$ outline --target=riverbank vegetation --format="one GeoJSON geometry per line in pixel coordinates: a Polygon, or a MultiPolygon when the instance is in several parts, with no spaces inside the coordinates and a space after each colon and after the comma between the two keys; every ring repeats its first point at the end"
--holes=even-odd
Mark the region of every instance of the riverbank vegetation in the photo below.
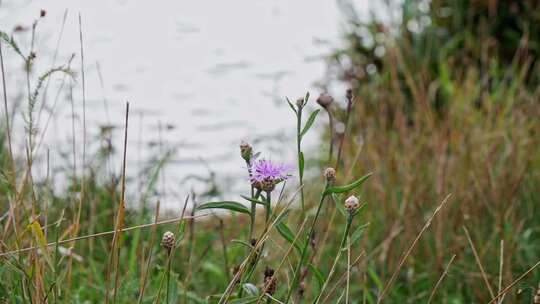
{"type": "MultiPolygon", "coordinates": [[[[5,69],[4,60],[19,60],[28,78],[16,114],[4,86],[0,163],[0,303],[376,303],[538,303],[540,276],[540,192],[540,60],[540,6],[534,1],[412,1],[387,2],[395,17],[362,19],[349,2],[339,1],[347,18],[345,46],[328,57],[328,91],[283,101],[296,125],[295,135],[296,158],[288,164],[239,138],[238,166],[245,166],[245,193],[229,196],[230,200],[216,200],[215,193],[187,193],[177,198],[178,208],[163,213],[155,194],[161,171],[175,151],[165,149],[145,171],[135,194],[125,190],[133,180],[126,173],[126,155],[132,149],[125,140],[130,120],[129,103],[124,117],[115,119],[120,139],[113,142],[109,128],[103,129],[97,151],[87,149],[87,128],[84,113],[80,113],[84,125],[83,134],[72,134],[73,142],[66,143],[65,170],[50,173],[48,152],[41,144],[44,129],[35,127],[48,118],[39,108],[50,78],[66,81],[66,93],[75,81],[82,87],[82,97],[66,94],[68,101],[86,103],[84,88],[84,37],[81,29],[81,53],[47,71],[35,71],[33,63],[41,59],[37,50],[19,47],[15,32],[0,31],[2,80],[12,75],[5,69]],[[305,136],[316,136],[315,121],[322,125],[319,150],[306,149],[302,143],[305,136]],[[13,116],[24,114],[25,132],[13,132],[13,116]],[[26,154],[14,152],[13,143],[23,137],[26,154]],[[331,92],[333,81],[348,84],[345,92],[331,92]],[[67,187],[57,187],[55,175],[62,175],[67,187]],[[82,138],[83,146],[76,146],[75,137],[82,138]],[[115,168],[109,160],[121,159],[115,168]],[[319,172],[316,178],[303,173],[319,172]],[[75,68],[74,57],[83,68],[75,68]]],[[[46,13],[42,10],[31,28],[32,34],[46,13]]]]}

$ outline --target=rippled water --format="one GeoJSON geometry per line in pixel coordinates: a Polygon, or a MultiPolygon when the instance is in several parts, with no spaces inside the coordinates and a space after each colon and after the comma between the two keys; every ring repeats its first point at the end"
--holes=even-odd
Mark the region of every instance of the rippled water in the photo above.
{"type": "MultiPolygon", "coordinates": [[[[73,67],[80,69],[78,19],[81,13],[84,39],[88,130],[89,142],[96,142],[99,130],[96,126],[111,124],[121,127],[125,102],[129,101],[132,109],[130,118],[128,168],[132,176],[131,187],[137,184],[137,169],[144,167],[146,159],[169,146],[177,147],[170,166],[162,173],[165,180],[159,188],[166,193],[171,205],[193,185],[201,189],[202,185],[189,178],[191,174],[207,176],[210,170],[215,171],[226,192],[230,193],[246,187],[230,181],[244,175],[243,163],[238,156],[238,143],[242,140],[251,141],[268,158],[294,163],[294,119],[284,101],[284,96],[299,97],[309,90],[315,97],[319,92],[316,82],[324,77],[325,63],[320,59],[339,43],[341,16],[336,2],[324,0],[279,0],[265,1],[243,0],[218,1],[114,1],[52,0],[31,1],[3,0],[0,7],[0,28],[9,33],[17,25],[29,26],[43,8],[48,15],[39,21],[36,38],[36,69],[43,71],[51,66],[56,43],[60,34],[63,17],[67,11],[65,28],[61,38],[56,65],[65,63],[74,52],[73,67]]],[[[69,158],[71,130],[70,104],[62,93],[54,110],[55,118],[47,130],[44,147],[51,149],[52,163],[60,167],[69,158]]],[[[11,51],[5,51],[8,74],[8,93],[12,107],[21,94],[24,81],[20,60],[11,51]]],[[[78,158],[80,163],[82,135],[81,81],[79,76],[74,88],[75,110],[79,118],[76,125],[78,158]]],[[[53,109],[54,98],[62,77],[56,77],[49,89],[39,129],[43,131],[48,110],[53,109]]],[[[27,51],[31,33],[27,32],[14,35],[27,51]]],[[[117,149],[121,147],[121,131],[119,127],[114,138],[117,149]]],[[[316,145],[317,134],[311,134],[306,141],[312,146],[316,145]]],[[[16,127],[22,131],[22,115],[16,115],[16,127]]],[[[117,160],[113,165],[117,172],[120,165],[117,160]]],[[[21,139],[18,150],[24,151],[21,139]]],[[[37,153],[43,157],[45,149],[37,153]]]]}

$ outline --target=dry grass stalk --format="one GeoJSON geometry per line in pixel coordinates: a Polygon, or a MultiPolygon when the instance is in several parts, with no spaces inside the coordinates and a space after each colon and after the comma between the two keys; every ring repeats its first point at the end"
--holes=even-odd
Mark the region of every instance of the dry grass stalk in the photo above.
{"type": "Polygon", "coordinates": [[[428,304],[431,303],[432,299],[433,299],[438,288],[446,276],[451,265],[456,257],[456,254],[454,254],[451,258],[437,282],[433,288],[432,292],[431,292],[427,302],[428,304]]]}
{"type": "Polygon", "coordinates": [[[432,215],[425,224],[412,243],[405,253],[402,257],[396,269],[388,282],[385,286],[383,290],[377,300],[377,304],[381,303],[389,289],[395,280],[401,268],[404,264],[406,259],[411,253],[415,246],[418,242],[425,231],[430,226],[432,222],[435,217],[450,198],[451,194],[448,194],[445,198],[441,203],[435,210],[432,215]]]}
{"type": "Polygon", "coordinates": [[[463,228],[470,246],[473,252],[475,259],[476,262],[481,272],[482,277],[489,292],[491,297],[493,298],[495,296],[484,269],[479,256],[470,236],[469,232],[465,226],[463,226],[463,228]]]}

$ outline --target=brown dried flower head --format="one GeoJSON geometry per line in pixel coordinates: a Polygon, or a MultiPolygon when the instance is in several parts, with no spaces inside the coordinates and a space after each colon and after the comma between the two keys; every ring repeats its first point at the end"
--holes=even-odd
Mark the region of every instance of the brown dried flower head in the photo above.
{"type": "Polygon", "coordinates": [[[330,95],[326,93],[321,93],[323,94],[320,94],[316,101],[322,107],[326,109],[334,102],[334,98],[330,95]]]}
{"type": "Polygon", "coordinates": [[[251,145],[244,141],[243,140],[240,144],[240,152],[241,156],[246,162],[250,162],[251,159],[253,154],[253,150],[251,145]]]}
{"type": "Polygon", "coordinates": [[[330,167],[329,167],[325,169],[324,175],[327,181],[333,181],[335,179],[336,171],[334,168],[330,167]]]}
{"type": "Polygon", "coordinates": [[[168,250],[169,252],[174,246],[175,242],[175,238],[174,234],[170,231],[167,231],[163,234],[161,242],[162,247],[168,250]]]}

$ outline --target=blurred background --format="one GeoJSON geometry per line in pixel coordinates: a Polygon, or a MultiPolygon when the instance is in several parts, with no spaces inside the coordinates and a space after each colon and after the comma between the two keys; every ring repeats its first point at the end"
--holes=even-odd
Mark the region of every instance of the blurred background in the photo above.
{"type": "MultiPolygon", "coordinates": [[[[48,115],[53,113],[44,142],[44,147],[50,149],[51,166],[63,164],[58,158],[70,154],[72,133],[70,104],[66,87],[73,86],[75,122],[75,134],[82,133],[82,94],[79,27],[79,13],[81,17],[83,38],[89,151],[97,151],[110,131],[116,144],[120,145],[126,100],[131,104],[129,138],[129,169],[132,176],[146,167],[148,162],[172,149],[168,164],[161,172],[166,181],[159,191],[180,194],[191,188],[204,191],[199,180],[218,179],[223,188],[241,191],[239,184],[232,181],[244,175],[245,169],[238,156],[238,144],[243,140],[256,144],[258,150],[265,151],[265,156],[279,161],[294,162],[294,120],[285,101],[285,96],[295,99],[310,90],[315,99],[325,81],[326,57],[336,46],[344,44],[340,38],[344,19],[338,3],[333,1],[189,1],[163,1],[158,5],[150,1],[17,1],[3,0],[0,7],[1,30],[12,34],[26,53],[32,47],[36,55],[33,71],[33,78],[54,66],[65,65],[75,53],[71,66],[80,73],[74,82],[63,76],[51,78],[38,103],[40,119],[36,128],[43,133],[48,115]],[[39,20],[32,46],[32,22],[39,20]],[[41,8],[46,11],[46,18],[37,18],[41,8]],[[211,172],[220,172],[215,177],[211,172]]],[[[12,52],[6,51],[5,58],[9,100],[15,101],[13,107],[23,107],[26,78],[23,68],[24,62],[12,52]]],[[[14,130],[24,130],[24,121],[22,115],[14,115],[14,130]]],[[[20,136],[14,136],[18,143],[17,150],[24,153],[24,142],[20,136]]],[[[369,1],[357,1],[367,17],[369,1]]],[[[312,146],[318,142],[315,135],[305,141],[312,146]]],[[[77,147],[82,144],[82,136],[76,136],[77,147]]],[[[112,166],[118,169],[120,164],[117,157],[112,166]]],[[[343,95],[344,90],[336,83],[337,91],[343,95]]],[[[42,160],[46,153],[38,155],[42,160]]]]}

